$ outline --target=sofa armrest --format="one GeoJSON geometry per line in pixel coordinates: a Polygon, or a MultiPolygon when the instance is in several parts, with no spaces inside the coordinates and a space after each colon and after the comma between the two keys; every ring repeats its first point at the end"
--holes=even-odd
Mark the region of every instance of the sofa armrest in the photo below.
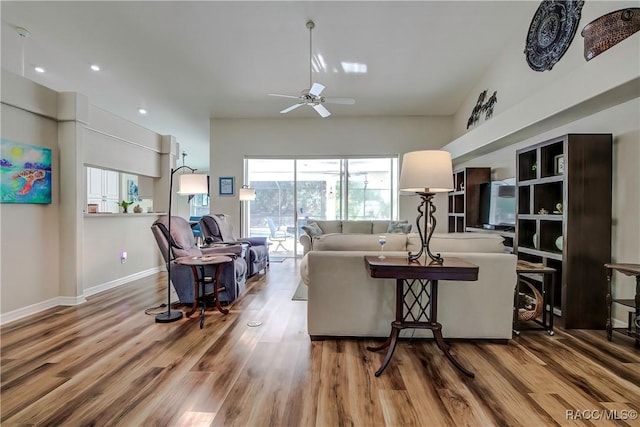
{"type": "Polygon", "coordinates": [[[247,238],[242,238],[238,239],[238,242],[248,243],[252,246],[267,246],[267,238],[265,237],[249,237],[247,238]]]}
{"type": "Polygon", "coordinates": [[[222,246],[213,248],[201,248],[202,254],[205,255],[220,255],[222,254],[227,255],[231,254],[233,256],[240,256],[243,250],[242,245],[230,245],[226,246],[222,246]]]}
{"type": "Polygon", "coordinates": [[[299,239],[300,242],[303,247],[303,256],[312,249],[312,240],[310,236],[306,234],[302,234],[299,239]]]}

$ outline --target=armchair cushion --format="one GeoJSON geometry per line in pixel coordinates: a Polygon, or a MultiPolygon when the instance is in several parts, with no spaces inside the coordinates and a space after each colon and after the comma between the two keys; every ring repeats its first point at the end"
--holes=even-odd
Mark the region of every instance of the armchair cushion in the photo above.
{"type": "Polygon", "coordinates": [[[172,259],[183,256],[194,256],[201,255],[201,252],[197,246],[189,223],[184,218],[176,216],[172,216],[171,237],[168,236],[169,232],[168,216],[161,217],[155,222],[164,235],[167,240],[171,242],[172,249],[171,251],[173,255],[172,259]]]}
{"type": "Polygon", "coordinates": [[[267,267],[269,263],[269,251],[266,237],[255,237],[236,239],[232,225],[228,220],[228,215],[224,214],[212,214],[204,215],[200,220],[201,228],[206,241],[216,243],[242,243],[245,248],[243,254],[247,267],[247,276],[252,276],[267,267]]]}
{"type": "MultiPolygon", "coordinates": [[[[166,264],[176,258],[184,256],[200,256],[204,252],[196,245],[190,225],[183,217],[171,216],[171,237],[168,231],[168,216],[163,216],[154,222],[151,228],[166,264]]],[[[233,302],[245,287],[247,265],[243,257],[234,255],[235,259],[232,265],[224,266],[220,276],[221,282],[227,290],[220,295],[221,301],[233,302]]],[[[186,304],[192,303],[194,298],[194,284],[192,271],[190,267],[172,263],[171,270],[171,281],[181,303],[186,304]]],[[[205,266],[205,274],[213,274],[212,267],[205,266]]],[[[224,248],[227,253],[229,248],[224,248]]]]}

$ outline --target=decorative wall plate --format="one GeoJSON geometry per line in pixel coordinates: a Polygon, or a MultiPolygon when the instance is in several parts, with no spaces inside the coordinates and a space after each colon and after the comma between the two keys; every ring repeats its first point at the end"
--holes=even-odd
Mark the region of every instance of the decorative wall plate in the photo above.
{"type": "Polygon", "coordinates": [[[568,48],[576,33],[584,0],[545,0],[539,6],[531,22],[527,36],[525,51],[527,62],[532,69],[536,71],[550,70],[561,58],[568,48]]]}
{"type": "Polygon", "coordinates": [[[586,25],[580,34],[584,37],[584,57],[588,61],[640,30],[640,8],[628,8],[609,13],[600,17],[586,25]]]}

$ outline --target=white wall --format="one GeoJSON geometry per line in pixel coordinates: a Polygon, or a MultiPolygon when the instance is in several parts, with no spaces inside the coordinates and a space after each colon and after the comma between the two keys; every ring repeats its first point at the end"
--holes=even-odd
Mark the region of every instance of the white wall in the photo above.
{"type": "MultiPolygon", "coordinates": [[[[469,159],[540,134],[640,96],[640,33],[636,33],[588,62],[583,58],[584,41],[579,31],[593,19],[620,8],[638,6],[638,1],[587,1],[584,5],[578,31],[567,51],[557,64],[550,71],[538,72],[530,69],[523,54],[527,27],[523,28],[522,37],[511,40],[501,57],[497,58],[481,80],[474,87],[455,115],[453,133],[456,139],[445,147],[457,158],[469,159]],[[498,91],[493,117],[486,121],[483,117],[477,126],[466,130],[467,121],[480,93],[486,88],[489,94],[498,91]]],[[[532,2],[532,16],[539,3],[532,2]]]]}
{"type": "Polygon", "coordinates": [[[84,256],[83,271],[85,295],[93,294],[100,290],[106,289],[123,283],[141,274],[157,271],[162,262],[160,253],[150,227],[159,216],[154,215],[130,213],[126,215],[86,215],[84,221],[84,256]],[[127,251],[127,263],[121,263],[120,256],[122,251],[127,251]]]}
{"type": "MultiPolygon", "coordinates": [[[[174,165],[178,145],[173,137],[159,135],[98,109],[91,108],[86,97],[73,93],[59,93],[4,70],[2,74],[1,138],[52,149],[52,203],[48,205],[24,204],[0,204],[0,279],[0,319],[4,323],[59,304],[71,305],[85,302],[85,296],[157,271],[163,263],[150,227],[156,216],[143,214],[85,217],[86,201],[86,154],[98,146],[101,153],[119,153],[119,156],[92,155],[91,163],[138,174],[161,177],[153,181],[167,183],[163,196],[168,193],[168,180],[160,173],[174,165]],[[121,265],[119,255],[123,249],[130,253],[127,263],[121,265]]],[[[146,180],[145,189],[152,197],[156,185],[146,180]]]]}
{"type": "MultiPolygon", "coordinates": [[[[2,139],[52,149],[52,203],[47,205],[33,204],[0,204],[0,314],[59,296],[59,198],[60,194],[59,173],[58,127],[56,121],[27,111],[2,104],[1,109],[1,125],[2,139]]],[[[44,91],[45,95],[55,98],[55,94],[44,91]]],[[[5,88],[3,79],[3,93],[5,88]]]]}
{"type": "Polygon", "coordinates": [[[91,166],[149,176],[156,178],[160,177],[160,155],[162,151],[162,139],[161,135],[93,106],[89,106],[88,116],[89,120],[85,128],[83,137],[85,146],[84,163],[91,166]],[[105,147],[109,147],[108,151],[105,147]]]}
{"type": "MultiPolygon", "coordinates": [[[[239,229],[239,204],[237,190],[243,183],[243,156],[276,156],[289,157],[378,154],[399,154],[401,159],[402,154],[409,151],[439,148],[451,139],[451,118],[431,117],[407,117],[321,118],[308,119],[211,119],[210,169],[211,173],[211,212],[231,214],[235,230],[239,229]],[[234,176],[236,180],[235,197],[218,197],[218,180],[219,176],[234,176]]],[[[415,221],[418,198],[402,196],[399,201],[399,217],[415,221]]],[[[438,227],[440,231],[446,230],[447,205],[446,196],[436,198],[438,227]]]]}

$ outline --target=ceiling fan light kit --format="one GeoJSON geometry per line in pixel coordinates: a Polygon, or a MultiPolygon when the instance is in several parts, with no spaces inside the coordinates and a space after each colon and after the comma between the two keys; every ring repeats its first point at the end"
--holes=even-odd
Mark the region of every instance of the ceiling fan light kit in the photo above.
{"type": "Polygon", "coordinates": [[[322,97],[321,94],[324,90],[325,86],[319,83],[312,83],[312,31],[315,27],[315,23],[310,19],[306,24],[306,28],[309,29],[309,60],[310,64],[309,75],[309,88],[301,91],[299,96],[276,94],[267,94],[271,96],[298,99],[297,103],[280,111],[281,114],[285,114],[304,105],[310,106],[323,118],[330,116],[331,114],[323,104],[328,103],[350,105],[355,103],[354,98],[330,98],[322,97]]]}

